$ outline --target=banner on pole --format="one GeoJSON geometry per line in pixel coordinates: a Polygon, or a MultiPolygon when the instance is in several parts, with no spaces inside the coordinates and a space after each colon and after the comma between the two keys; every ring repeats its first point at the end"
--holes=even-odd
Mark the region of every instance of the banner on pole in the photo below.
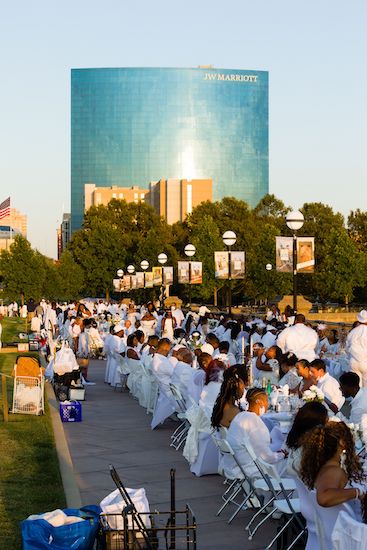
{"type": "Polygon", "coordinates": [[[131,284],[131,289],[136,289],[137,287],[137,282],[136,275],[131,275],[130,278],[131,276],[130,286],[131,284]]]}
{"type": "Polygon", "coordinates": [[[291,273],[293,270],[293,237],[276,236],[276,271],[286,273],[291,273]]]}
{"type": "Polygon", "coordinates": [[[163,267],[163,284],[166,285],[172,285],[173,283],[173,267],[171,266],[167,266],[163,267]]]}
{"type": "Polygon", "coordinates": [[[245,275],[245,251],[231,251],[230,255],[231,263],[231,279],[244,279],[245,275]]]}
{"type": "Polygon", "coordinates": [[[195,261],[191,261],[191,284],[202,284],[202,262],[195,261]]]}
{"type": "Polygon", "coordinates": [[[156,286],[161,286],[162,284],[162,268],[161,266],[157,266],[152,268],[153,278],[153,285],[156,286]]]}
{"type": "Polygon", "coordinates": [[[189,261],[179,261],[178,264],[178,283],[181,284],[189,284],[189,261]]]}
{"type": "Polygon", "coordinates": [[[153,272],[151,271],[145,273],[145,288],[153,288],[154,284],[153,279],[153,272]]]}
{"type": "Polygon", "coordinates": [[[297,271],[300,273],[314,273],[315,260],[314,237],[297,237],[297,271]]]}
{"type": "Polygon", "coordinates": [[[122,280],[123,282],[123,291],[129,291],[131,287],[131,282],[130,275],[125,275],[122,280]]]}
{"type": "Polygon", "coordinates": [[[116,292],[121,292],[122,290],[122,280],[118,278],[119,279],[113,279],[113,290],[116,292]]]}
{"type": "Polygon", "coordinates": [[[215,251],[214,253],[215,267],[215,277],[219,279],[228,279],[229,275],[229,265],[228,252],[226,251],[215,251]]]}
{"type": "Polygon", "coordinates": [[[144,273],[142,272],[136,272],[136,287],[137,289],[141,289],[144,288],[144,273]]]}

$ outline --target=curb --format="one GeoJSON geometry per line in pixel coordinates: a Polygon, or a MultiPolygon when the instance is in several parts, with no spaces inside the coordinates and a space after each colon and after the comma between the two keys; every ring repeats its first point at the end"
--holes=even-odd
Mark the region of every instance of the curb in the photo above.
{"type": "Polygon", "coordinates": [[[80,492],[75,478],[72,460],[59,413],[59,404],[57,400],[51,383],[47,382],[45,386],[50,412],[51,420],[54,433],[56,450],[58,457],[60,472],[64,489],[67,507],[72,508],[80,508],[82,504],[80,492]]]}

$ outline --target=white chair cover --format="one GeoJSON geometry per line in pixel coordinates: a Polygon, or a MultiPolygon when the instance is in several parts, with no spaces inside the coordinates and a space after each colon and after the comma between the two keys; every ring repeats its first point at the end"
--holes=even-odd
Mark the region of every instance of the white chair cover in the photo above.
{"type": "Polygon", "coordinates": [[[307,533],[308,531],[307,544],[305,550],[314,550],[318,548],[318,540],[316,531],[315,516],[314,501],[310,494],[309,490],[297,476],[294,479],[297,490],[298,497],[300,500],[300,510],[302,515],[306,521],[307,525],[307,533]]]}
{"type": "Polygon", "coordinates": [[[367,525],[356,520],[351,517],[350,514],[345,511],[341,511],[338,516],[332,534],[332,550],[367,550],[367,525]]]}
{"type": "Polygon", "coordinates": [[[196,461],[199,451],[199,432],[203,432],[209,434],[212,432],[210,421],[203,411],[199,406],[193,404],[186,412],[186,418],[190,424],[190,427],[188,432],[186,442],[183,451],[183,455],[190,464],[194,463],[196,461]]]}
{"type": "Polygon", "coordinates": [[[170,395],[169,388],[163,388],[163,386],[159,384],[159,395],[154,409],[153,416],[151,423],[151,430],[155,429],[158,425],[162,423],[170,416],[176,411],[176,403],[170,395]]]}

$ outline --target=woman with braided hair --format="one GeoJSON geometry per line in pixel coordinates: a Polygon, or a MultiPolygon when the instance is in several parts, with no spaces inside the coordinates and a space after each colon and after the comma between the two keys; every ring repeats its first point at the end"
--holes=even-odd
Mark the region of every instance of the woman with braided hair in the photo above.
{"type": "Polygon", "coordinates": [[[356,455],[353,435],[347,425],[343,422],[329,422],[325,425],[317,427],[307,433],[302,444],[302,454],[300,468],[300,476],[304,484],[310,489],[315,489],[318,504],[323,507],[332,507],[350,501],[363,498],[365,491],[350,485],[365,483],[365,477],[359,457],[356,455]]]}
{"type": "MultiPolygon", "coordinates": [[[[262,389],[254,388],[247,390],[246,397],[248,404],[248,411],[242,411],[239,402],[244,392],[246,378],[244,365],[236,365],[224,371],[224,378],[219,395],[213,409],[212,424],[214,428],[227,427],[227,439],[235,452],[237,458],[243,467],[247,475],[251,477],[260,477],[259,473],[245,446],[246,441],[252,446],[257,456],[270,463],[284,462],[284,452],[273,452],[270,448],[270,435],[266,426],[260,417],[268,408],[268,399],[266,394],[262,389]]],[[[239,469],[231,457],[224,456],[221,465],[225,474],[229,477],[241,475],[239,469]]]]}

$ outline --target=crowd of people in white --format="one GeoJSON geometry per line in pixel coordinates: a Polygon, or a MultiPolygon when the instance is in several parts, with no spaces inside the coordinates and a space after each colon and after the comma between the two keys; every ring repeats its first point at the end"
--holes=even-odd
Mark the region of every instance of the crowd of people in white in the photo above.
{"type": "Polygon", "coordinates": [[[65,304],[36,303],[30,319],[34,331],[45,329],[52,344],[58,339],[67,340],[79,358],[106,358],[105,383],[115,388],[127,388],[151,416],[151,428],[155,429],[167,419],[180,419],[179,424],[172,437],[172,448],[181,449],[195,475],[221,473],[228,482],[220,512],[229,505],[235,506],[231,519],[245,507],[254,509],[254,514],[247,528],[251,538],[265,520],[283,514],[299,526],[297,538],[307,533],[307,548],[343,548],[341,541],[351,524],[355,537],[366,536],[362,521],[366,488],[363,466],[364,444],[367,431],[367,311],[361,310],[351,330],[331,330],[325,325],[311,326],[301,314],[294,315],[290,307],[282,315],[274,305],[263,318],[249,317],[237,319],[214,314],[204,305],[185,314],[175,303],[167,310],[159,310],[152,302],[137,307],[134,303],[108,303],[100,301],[65,304]],[[301,512],[307,527],[298,519],[301,512]]]}

